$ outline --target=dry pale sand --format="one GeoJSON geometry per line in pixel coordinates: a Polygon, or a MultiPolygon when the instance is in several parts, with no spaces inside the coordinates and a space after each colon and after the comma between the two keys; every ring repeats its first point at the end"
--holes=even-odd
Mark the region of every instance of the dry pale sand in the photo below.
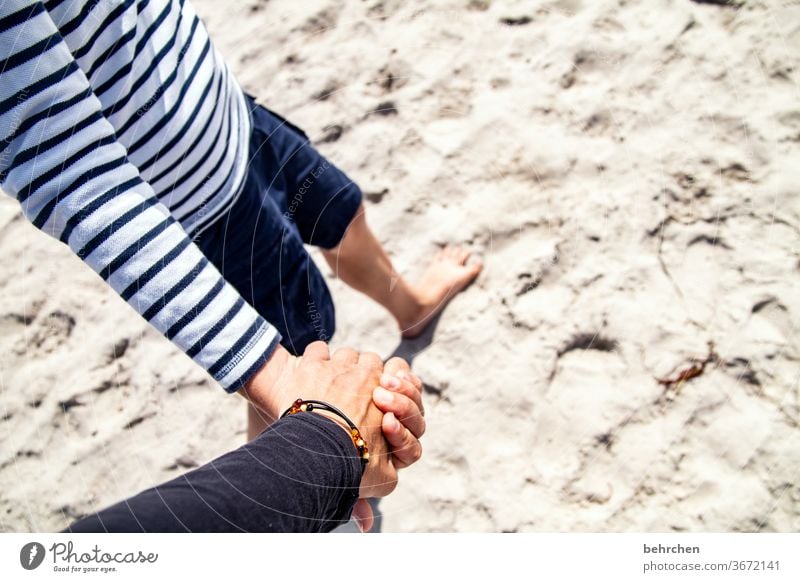
{"type": "MultiPolygon", "coordinates": [[[[196,2],[196,7],[245,88],[307,130],[319,148],[363,186],[371,221],[404,275],[416,276],[437,244],[460,241],[481,255],[487,265],[479,280],[449,306],[431,335],[400,345],[394,324],[382,310],[331,279],[340,323],[334,344],[406,355],[426,382],[428,428],[423,462],[403,473],[398,491],[381,503],[383,531],[800,531],[800,169],[800,3],[746,1],[739,8],[682,0],[516,2],[284,1],[196,2]],[[659,384],[691,367],[693,358],[708,361],[701,375],[679,384],[659,384]]],[[[75,257],[22,220],[15,202],[0,203],[0,530],[56,530],[81,515],[163,481],[244,441],[244,408],[238,397],[227,397],[200,370],[148,326],[75,257]]]]}

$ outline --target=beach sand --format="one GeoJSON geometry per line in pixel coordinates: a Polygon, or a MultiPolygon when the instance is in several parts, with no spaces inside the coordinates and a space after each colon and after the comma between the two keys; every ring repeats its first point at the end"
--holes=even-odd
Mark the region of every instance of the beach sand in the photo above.
{"type": "MultiPolygon", "coordinates": [[[[484,271],[421,339],[403,343],[389,315],[346,287],[324,266],[336,302],[338,329],[332,344],[406,356],[424,381],[428,424],[422,461],[403,472],[397,492],[381,502],[381,531],[799,531],[800,513],[800,5],[790,1],[749,2],[737,8],[683,0],[511,2],[289,1],[194,2],[243,87],[305,130],[319,149],[363,187],[370,223],[390,251],[399,272],[413,280],[439,244],[463,243],[485,262],[484,271]],[[698,363],[706,362],[700,376],[670,383],[698,363]]],[[[239,396],[227,396],[195,365],[149,326],[68,250],[25,222],[15,201],[2,199],[0,214],[0,531],[52,530],[211,459],[244,442],[245,410],[239,396]]]]}

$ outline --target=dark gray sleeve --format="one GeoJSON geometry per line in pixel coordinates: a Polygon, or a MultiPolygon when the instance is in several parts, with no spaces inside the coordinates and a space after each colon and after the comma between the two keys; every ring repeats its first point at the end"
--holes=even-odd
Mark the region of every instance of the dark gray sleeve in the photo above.
{"type": "Polygon", "coordinates": [[[301,413],[280,420],[251,442],[179,477],[73,523],[65,532],[326,532],[347,521],[358,496],[361,468],[356,450],[348,434],[331,420],[315,413],[301,413]]]}

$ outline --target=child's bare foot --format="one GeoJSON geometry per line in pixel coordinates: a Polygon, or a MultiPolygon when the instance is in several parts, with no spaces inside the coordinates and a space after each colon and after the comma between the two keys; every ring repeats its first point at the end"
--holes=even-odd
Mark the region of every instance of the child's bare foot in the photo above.
{"type": "Polygon", "coordinates": [[[482,263],[466,264],[471,253],[459,247],[447,246],[436,255],[428,268],[419,283],[411,286],[411,293],[415,299],[415,304],[409,309],[410,313],[406,320],[400,322],[403,338],[413,338],[419,336],[436,315],[441,312],[450,300],[472,282],[482,269],[482,263]]]}

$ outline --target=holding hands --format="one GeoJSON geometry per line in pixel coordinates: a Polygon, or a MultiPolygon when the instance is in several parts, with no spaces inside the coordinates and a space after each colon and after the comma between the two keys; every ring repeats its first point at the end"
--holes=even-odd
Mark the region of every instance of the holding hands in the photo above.
{"type": "MultiPolygon", "coordinates": [[[[267,363],[240,392],[246,398],[271,421],[275,420],[299,398],[327,402],[340,409],[359,429],[369,448],[369,459],[360,484],[360,498],[353,510],[353,516],[363,531],[372,526],[372,510],[365,498],[387,496],[397,485],[397,470],[414,463],[420,458],[422,450],[419,440],[425,430],[424,410],[421,397],[422,384],[402,358],[391,358],[385,365],[377,354],[340,347],[332,355],[327,344],[321,341],[309,344],[301,358],[293,356],[280,346],[267,363]]],[[[347,425],[340,417],[330,413],[317,411],[328,416],[349,432],[347,425]]]]}

